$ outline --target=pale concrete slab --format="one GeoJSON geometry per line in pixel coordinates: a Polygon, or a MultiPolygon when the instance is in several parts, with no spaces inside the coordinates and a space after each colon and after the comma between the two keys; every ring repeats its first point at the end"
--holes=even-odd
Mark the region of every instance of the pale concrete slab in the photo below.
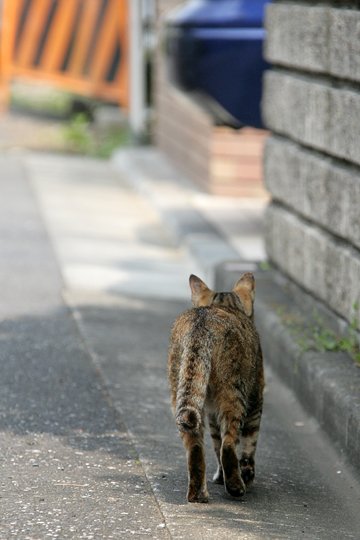
{"type": "Polygon", "coordinates": [[[217,228],[235,249],[242,260],[249,261],[263,261],[266,257],[263,234],[264,213],[269,200],[262,198],[242,198],[220,197],[204,194],[196,194],[193,198],[193,205],[203,216],[217,228]]]}
{"type": "Polygon", "coordinates": [[[207,194],[181,176],[161,152],[153,147],[118,150],[113,157],[114,166],[141,195],[146,197],[158,211],[169,228],[173,231],[179,242],[184,243],[197,260],[205,276],[213,283],[213,266],[224,261],[238,258],[251,261],[260,261],[266,258],[263,240],[263,222],[267,199],[263,197],[250,199],[217,196],[207,194]]]}
{"type": "Polygon", "coordinates": [[[106,292],[140,294],[178,299],[189,297],[187,280],[190,273],[199,273],[199,267],[182,246],[176,246],[170,232],[165,229],[155,209],[142,197],[133,191],[109,163],[86,158],[28,154],[25,159],[26,167],[36,194],[61,267],[66,288],[106,292]]]}

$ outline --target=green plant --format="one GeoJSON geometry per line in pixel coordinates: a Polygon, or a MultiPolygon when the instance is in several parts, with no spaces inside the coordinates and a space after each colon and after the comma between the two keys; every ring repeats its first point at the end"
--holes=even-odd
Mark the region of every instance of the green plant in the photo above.
{"type": "Polygon", "coordinates": [[[116,148],[129,143],[130,139],[130,132],[126,127],[104,131],[98,133],[93,129],[90,121],[85,113],[78,113],[72,117],[63,130],[63,134],[66,147],[71,151],[105,159],[109,157],[116,148]]]}
{"type": "Polygon", "coordinates": [[[340,343],[343,350],[346,350],[360,365],[360,347],[358,334],[359,320],[357,315],[359,308],[359,303],[354,301],[353,308],[353,315],[349,326],[348,331],[346,336],[341,338],[340,343]]]}
{"type": "Polygon", "coordinates": [[[313,331],[312,338],[316,349],[323,352],[328,351],[335,351],[340,350],[339,348],[340,342],[338,336],[331,330],[327,328],[321,327],[315,327],[313,331]]]}
{"type": "Polygon", "coordinates": [[[265,260],[264,260],[259,263],[259,267],[261,270],[266,271],[270,270],[271,266],[269,262],[265,260]]]}
{"type": "Polygon", "coordinates": [[[11,104],[14,109],[19,109],[19,110],[37,114],[55,116],[55,117],[64,118],[69,114],[71,107],[72,97],[71,93],[55,90],[53,88],[33,85],[28,85],[17,83],[12,86],[11,97],[11,104]]]}
{"type": "Polygon", "coordinates": [[[347,352],[360,366],[360,349],[358,335],[358,319],[355,314],[358,310],[359,305],[355,302],[353,306],[354,314],[347,331],[342,337],[328,327],[317,311],[314,311],[311,318],[312,323],[294,315],[287,312],[283,306],[277,306],[276,311],[284,324],[288,327],[290,332],[295,338],[299,346],[303,352],[313,350],[324,352],[328,351],[337,352],[347,352]]]}
{"type": "Polygon", "coordinates": [[[101,136],[95,135],[95,153],[96,157],[102,158],[106,158],[110,157],[113,151],[117,148],[124,145],[129,144],[130,140],[130,133],[128,129],[124,128],[119,128],[104,134],[101,136]]]}
{"type": "Polygon", "coordinates": [[[91,153],[94,146],[93,139],[90,132],[90,121],[85,113],[79,113],[74,115],[64,128],[64,138],[67,146],[69,146],[69,150],[84,153],[91,153]]]}

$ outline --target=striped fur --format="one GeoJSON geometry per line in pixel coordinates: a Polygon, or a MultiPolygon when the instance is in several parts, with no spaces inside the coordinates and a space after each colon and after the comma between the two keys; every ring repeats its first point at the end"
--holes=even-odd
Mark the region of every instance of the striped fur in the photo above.
{"type": "Polygon", "coordinates": [[[246,273],[236,284],[232,292],[218,293],[211,290],[196,276],[190,276],[190,285],[194,307],[180,315],[175,322],[171,334],[168,361],[168,372],[174,416],[187,453],[189,481],[187,499],[191,502],[208,502],[208,495],[205,472],[204,435],[205,417],[208,416],[210,432],[218,462],[218,469],[214,477],[215,482],[225,484],[226,492],[235,497],[242,496],[255,477],[255,452],[261,417],[264,380],[261,346],[253,321],[253,307],[255,284],[252,274],[246,273]],[[236,451],[240,442],[242,449],[239,459],[236,451]]]}

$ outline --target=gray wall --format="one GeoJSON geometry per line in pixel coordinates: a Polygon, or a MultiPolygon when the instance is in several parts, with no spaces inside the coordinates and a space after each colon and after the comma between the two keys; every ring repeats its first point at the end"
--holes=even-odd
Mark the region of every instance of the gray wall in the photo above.
{"type": "Polygon", "coordinates": [[[265,183],[272,196],[266,219],[266,245],[269,258],[287,275],[322,301],[338,314],[350,321],[356,317],[360,319],[360,8],[350,2],[343,3],[302,1],[298,3],[276,2],[268,6],[266,20],[268,33],[265,55],[275,68],[266,74],[263,113],[266,124],[272,131],[265,150],[265,183]]]}

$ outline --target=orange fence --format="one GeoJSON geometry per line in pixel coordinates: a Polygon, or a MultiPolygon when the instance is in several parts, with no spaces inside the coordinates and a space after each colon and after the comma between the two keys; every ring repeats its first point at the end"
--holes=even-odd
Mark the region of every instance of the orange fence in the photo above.
{"type": "Polygon", "coordinates": [[[124,107],[128,105],[128,0],[3,0],[2,21],[0,40],[0,97],[6,100],[10,81],[15,78],[44,81],[78,94],[114,102],[124,107]]]}

